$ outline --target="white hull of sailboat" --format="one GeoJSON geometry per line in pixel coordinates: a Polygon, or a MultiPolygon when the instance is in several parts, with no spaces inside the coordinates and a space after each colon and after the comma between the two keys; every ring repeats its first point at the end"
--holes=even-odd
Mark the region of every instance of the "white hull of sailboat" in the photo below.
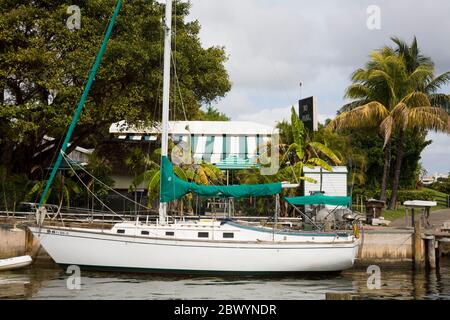
{"type": "Polygon", "coordinates": [[[127,236],[86,230],[63,228],[36,228],[30,229],[57,264],[64,265],[76,265],[86,268],[104,270],[147,272],[213,273],[276,273],[299,272],[326,272],[341,271],[352,267],[358,251],[359,241],[340,243],[292,243],[244,241],[239,242],[168,239],[127,236]]]}

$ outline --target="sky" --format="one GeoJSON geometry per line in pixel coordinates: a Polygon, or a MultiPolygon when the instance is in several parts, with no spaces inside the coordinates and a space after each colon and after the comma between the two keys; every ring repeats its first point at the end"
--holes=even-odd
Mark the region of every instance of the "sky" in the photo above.
{"type": "MultiPolygon", "coordinates": [[[[290,106],[297,105],[300,97],[316,96],[320,123],[335,116],[337,110],[346,102],[343,97],[346,88],[350,83],[350,74],[366,63],[372,50],[391,44],[390,37],[396,36],[410,42],[415,34],[424,54],[431,56],[435,63],[437,74],[450,70],[450,18],[450,0],[346,0],[203,0],[190,0],[192,5],[189,19],[198,19],[201,25],[200,38],[204,47],[224,46],[228,57],[226,65],[233,87],[225,97],[212,105],[235,120],[245,120],[271,125],[290,116],[290,106]]],[[[450,135],[430,133],[428,137],[434,141],[422,154],[422,163],[430,175],[436,172],[446,173],[450,171],[450,135]]],[[[450,94],[450,85],[442,90],[450,94]]]]}

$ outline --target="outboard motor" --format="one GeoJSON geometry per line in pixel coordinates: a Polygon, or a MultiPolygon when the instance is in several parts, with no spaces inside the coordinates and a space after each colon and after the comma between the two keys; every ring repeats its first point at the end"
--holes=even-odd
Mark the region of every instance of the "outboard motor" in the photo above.
{"type": "Polygon", "coordinates": [[[355,219],[355,215],[350,209],[346,208],[339,208],[341,209],[336,209],[334,212],[335,220],[341,222],[353,221],[355,219]]]}
{"type": "Polygon", "coordinates": [[[315,221],[318,222],[322,223],[327,222],[334,222],[335,218],[334,214],[333,214],[325,207],[324,207],[318,211],[315,217],[315,221]]]}

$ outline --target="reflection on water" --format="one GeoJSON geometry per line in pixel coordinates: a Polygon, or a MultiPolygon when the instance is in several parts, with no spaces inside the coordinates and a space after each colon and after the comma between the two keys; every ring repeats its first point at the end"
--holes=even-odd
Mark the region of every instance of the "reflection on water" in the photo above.
{"type": "Polygon", "coordinates": [[[133,274],[82,272],[82,281],[81,290],[68,290],[66,283],[69,275],[58,269],[46,269],[34,267],[25,270],[0,272],[0,298],[17,299],[200,299],[285,299],[325,299],[325,292],[334,292],[351,293],[362,299],[450,299],[450,259],[441,260],[440,272],[433,272],[413,273],[410,269],[400,268],[381,268],[381,289],[369,290],[367,286],[368,275],[365,270],[356,270],[346,271],[338,275],[307,275],[279,277],[216,277],[182,276],[166,276],[143,274],[133,274]]]}

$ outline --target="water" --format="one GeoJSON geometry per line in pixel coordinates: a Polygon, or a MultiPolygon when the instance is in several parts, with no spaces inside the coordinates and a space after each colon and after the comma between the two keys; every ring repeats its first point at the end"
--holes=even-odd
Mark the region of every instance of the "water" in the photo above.
{"type": "Polygon", "coordinates": [[[337,275],[307,275],[279,277],[236,277],[166,276],[146,274],[129,274],[81,271],[81,290],[67,290],[67,282],[69,275],[60,269],[53,269],[34,267],[23,270],[0,272],[0,298],[5,299],[222,299],[291,300],[325,299],[325,292],[334,292],[351,293],[362,299],[450,299],[450,259],[444,259],[441,263],[440,272],[413,273],[410,269],[390,267],[381,269],[381,289],[368,290],[367,281],[369,276],[364,269],[349,270],[337,275]]]}

